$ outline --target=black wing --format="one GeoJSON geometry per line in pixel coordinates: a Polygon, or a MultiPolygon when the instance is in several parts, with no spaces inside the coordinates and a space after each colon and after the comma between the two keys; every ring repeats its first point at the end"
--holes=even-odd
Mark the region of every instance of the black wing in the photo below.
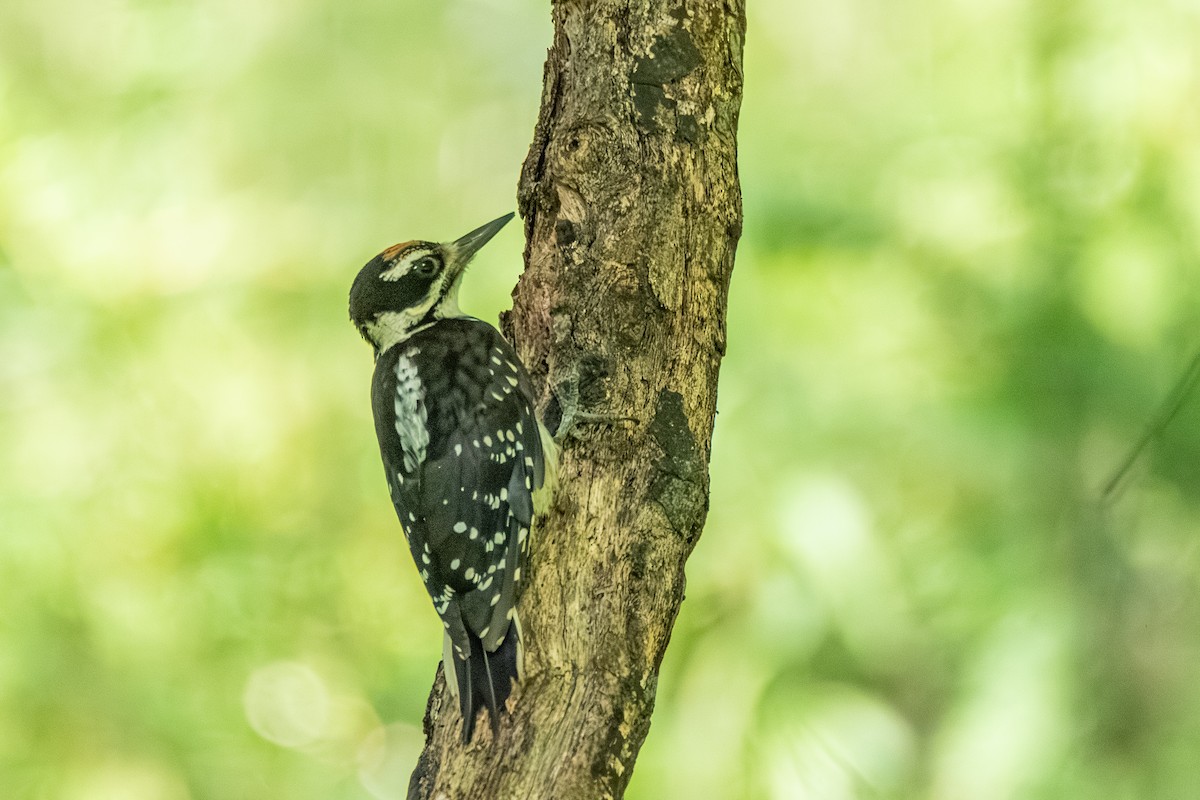
{"type": "Polygon", "coordinates": [[[462,636],[466,631],[482,640],[485,651],[495,650],[505,638],[513,613],[534,512],[532,495],[546,480],[546,456],[534,411],[530,381],[510,345],[490,326],[476,319],[442,320],[381,355],[377,365],[374,398],[377,432],[394,504],[427,589],[461,656],[466,654],[469,644],[462,636]]]}

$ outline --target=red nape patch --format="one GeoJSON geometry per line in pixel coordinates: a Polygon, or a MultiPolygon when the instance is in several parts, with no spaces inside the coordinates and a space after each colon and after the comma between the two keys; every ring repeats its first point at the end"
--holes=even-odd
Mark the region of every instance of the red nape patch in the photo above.
{"type": "Polygon", "coordinates": [[[416,243],[415,241],[408,241],[396,244],[388,248],[381,253],[382,259],[389,261],[393,259],[407,248],[416,243]]]}

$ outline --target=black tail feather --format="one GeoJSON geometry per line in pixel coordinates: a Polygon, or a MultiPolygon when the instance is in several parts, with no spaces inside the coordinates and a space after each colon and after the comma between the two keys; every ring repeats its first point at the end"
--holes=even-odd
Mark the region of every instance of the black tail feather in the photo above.
{"type": "MultiPolygon", "coordinates": [[[[498,732],[497,688],[496,683],[498,676],[493,676],[489,655],[486,650],[480,647],[479,651],[481,655],[482,675],[477,684],[480,688],[484,703],[489,711],[489,719],[494,737],[498,732]]],[[[473,668],[477,666],[473,663],[473,668]]]]}
{"type": "MultiPolygon", "coordinates": [[[[473,701],[473,672],[470,668],[470,663],[472,659],[468,658],[465,662],[456,655],[452,657],[456,663],[454,665],[454,673],[458,686],[458,696],[463,723],[463,743],[469,742],[474,726],[475,715],[473,701]]],[[[472,653],[480,640],[469,634],[472,653]]]]}
{"type": "Polygon", "coordinates": [[[456,658],[455,675],[458,683],[460,708],[463,719],[463,743],[469,743],[472,737],[478,713],[483,707],[488,709],[490,722],[494,736],[498,730],[499,716],[512,690],[513,682],[518,679],[519,641],[517,625],[513,624],[497,649],[490,653],[485,650],[481,640],[468,631],[470,653],[465,662],[456,658]]]}

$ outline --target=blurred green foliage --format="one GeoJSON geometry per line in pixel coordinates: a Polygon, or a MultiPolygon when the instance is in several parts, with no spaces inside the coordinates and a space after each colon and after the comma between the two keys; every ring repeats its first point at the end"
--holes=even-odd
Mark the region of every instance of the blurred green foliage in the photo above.
{"type": "MultiPolygon", "coordinates": [[[[1098,502],[1103,485],[1200,344],[1196,256],[1200,225],[1200,7],[1175,0],[923,0],[751,1],[741,148],[746,224],[733,286],[712,466],[712,513],[689,570],[689,593],[662,671],[657,712],[629,798],[1135,798],[1192,796],[1200,737],[1200,401],[1187,404],[1108,504],[1098,502]]],[[[0,7],[0,766],[4,798],[171,800],[401,797],[418,746],[422,709],[440,652],[440,629],[405,553],[380,474],[367,404],[370,354],[345,321],[345,294],[358,265],[396,239],[454,237],[514,206],[514,188],[536,115],[549,22],[547,2],[7,0],[0,7]]],[[[489,319],[505,307],[520,267],[520,229],[512,226],[482,253],[464,288],[463,306],[489,319]]]]}

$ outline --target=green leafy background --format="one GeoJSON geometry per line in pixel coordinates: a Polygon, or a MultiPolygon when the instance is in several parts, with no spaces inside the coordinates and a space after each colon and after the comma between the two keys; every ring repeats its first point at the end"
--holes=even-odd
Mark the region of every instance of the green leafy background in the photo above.
{"type": "MultiPolygon", "coordinates": [[[[1200,741],[1199,407],[1188,401],[1107,503],[1100,491],[1200,346],[1196,254],[1200,220],[1200,7],[1175,0],[913,0],[752,0],[740,152],[746,220],[732,292],[712,465],[712,513],[689,568],[688,594],[662,671],[657,711],[628,798],[1172,798],[1193,796],[1200,741]]],[[[370,353],[346,322],[346,291],[358,265],[402,238],[451,238],[510,209],[538,106],[550,11],[541,0],[456,0],[440,3],[309,0],[4,0],[0,15],[0,789],[5,798],[169,800],[400,798],[420,743],[419,719],[440,652],[440,629],[404,549],[380,474],[367,401],[370,353]]],[[[520,226],[510,226],[480,256],[464,288],[463,306],[486,319],[505,308],[520,268],[520,226]]]]}

